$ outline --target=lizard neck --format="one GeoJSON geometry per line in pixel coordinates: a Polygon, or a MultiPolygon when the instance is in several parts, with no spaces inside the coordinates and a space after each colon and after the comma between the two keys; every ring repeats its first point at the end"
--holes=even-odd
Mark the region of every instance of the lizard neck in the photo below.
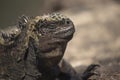
{"type": "Polygon", "coordinates": [[[53,47],[51,47],[45,51],[38,51],[37,55],[38,63],[39,66],[44,68],[47,69],[45,68],[50,68],[56,66],[61,60],[64,55],[65,50],[66,48],[66,44],[61,44],[63,45],[55,45],[57,46],[51,45],[53,47]]]}
{"type": "Polygon", "coordinates": [[[50,51],[48,52],[42,53],[38,53],[37,59],[38,63],[37,63],[39,68],[38,68],[40,72],[44,72],[42,73],[47,72],[48,72],[52,70],[53,69],[58,66],[59,63],[63,57],[66,46],[67,45],[62,45],[64,46],[58,46],[50,51]]]}
{"type": "Polygon", "coordinates": [[[44,72],[44,68],[45,70],[48,69],[49,69],[53,67],[57,66],[57,63],[58,65],[64,55],[65,49],[66,49],[67,41],[63,40],[51,39],[53,40],[47,39],[41,38],[43,39],[39,39],[42,40],[38,43],[40,43],[40,45],[36,43],[35,45],[35,42],[31,42],[34,44],[34,48],[36,56],[36,57],[37,64],[40,70],[41,68],[44,72]]]}

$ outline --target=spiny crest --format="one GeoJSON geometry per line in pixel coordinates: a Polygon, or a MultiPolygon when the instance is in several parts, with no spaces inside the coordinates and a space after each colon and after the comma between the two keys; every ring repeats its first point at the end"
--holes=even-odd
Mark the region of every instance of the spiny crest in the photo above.
{"type": "Polygon", "coordinates": [[[13,27],[8,27],[8,29],[0,30],[0,45],[11,45],[9,44],[13,43],[14,40],[16,36],[18,36],[20,33],[20,29],[19,29],[15,26],[13,27]]]}
{"type": "Polygon", "coordinates": [[[24,15],[20,16],[22,17],[19,17],[18,25],[19,23],[18,28],[18,29],[23,30],[21,29],[25,28],[26,23],[30,20],[29,17],[28,17],[24,15]]]}
{"type": "Polygon", "coordinates": [[[8,45],[12,43],[14,39],[17,35],[18,33],[19,35],[19,31],[17,30],[15,30],[10,32],[0,31],[0,44],[3,45],[8,45]]]}
{"type": "Polygon", "coordinates": [[[19,17],[18,26],[15,27],[8,31],[9,30],[0,31],[0,45],[9,45],[14,42],[14,39],[20,34],[24,31],[28,30],[28,26],[25,25],[29,22],[29,19],[30,21],[29,17],[22,15],[23,16],[19,17]]]}

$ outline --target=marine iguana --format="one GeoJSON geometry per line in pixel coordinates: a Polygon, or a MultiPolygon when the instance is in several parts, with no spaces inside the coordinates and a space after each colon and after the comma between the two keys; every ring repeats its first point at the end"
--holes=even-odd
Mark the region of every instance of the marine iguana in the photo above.
{"type": "MultiPolygon", "coordinates": [[[[52,14],[42,16],[38,16],[33,18],[28,18],[30,17],[23,16],[20,18],[18,28],[11,33],[3,33],[3,31],[0,35],[0,79],[7,80],[71,80],[73,76],[74,77],[76,73],[72,67],[62,59],[63,56],[68,42],[71,40],[75,31],[74,25],[72,21],[68,18],[60,14],[56,13],[52,14]],[[65,68],[67,67],[68,69],[65,68]]],[[[97,66],[92,66],[94,67],[89,68],[83,76],[78,80],[83,80],[81,79],[87,80],[91,75],[92,74],[93,76],[93,72],[91,72],[92,69],[96,67],[97,66]]]]}

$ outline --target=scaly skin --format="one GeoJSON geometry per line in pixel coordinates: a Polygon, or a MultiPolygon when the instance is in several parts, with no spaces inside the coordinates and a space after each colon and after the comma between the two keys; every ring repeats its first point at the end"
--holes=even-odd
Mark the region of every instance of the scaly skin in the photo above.
{"type": "Polygon", "coordinates": [[[31,35],[31,31],[32,33],[35,23],[36,22],[29,19],[27,18],[29,17],[22,16],[19,20],[19,24],[17,28],[10,33],[1,32],[0,41],[0,79],[11,80],[22,80],[22,79],[24,76],[25,75],[24,66],[23,60],[26,52],[27,47],[28,49],[29,38],[31,35]]]}
{"type": "MultiPolygon", "coordinates": [[[[50,14],[52,15],[38,16],[29,20],[28,17],[22,16],[19,22],[19,25],[17,29],[10,33],[3,33],[2,31],[0,38],[0,63],[6,65],[1,65],[0,68],[0,79],[5,79],[20,80],[22,79],[27,80],[26,76],[31,75],[33,76],[33,72],[30,72],[30,70],[26,68],[32,65],[28,62],[38,62],[33,66],[38,75],[40,73],[47,72],[49,69],[50,71],[52,67],[56,67],[63,57],[67,42],[71,39],[74,32],[74,28],[71,20],[67,18],[62,15],[58,14],[50,14]],[[32,58],[34,57],[29,55],[33,55],[37,58],[32,58]],[[44,65],[42,66],[41,67],[41,62],[44,65]],[[38,72],[36,68],[37,67],[39,71],[39,72],[38,72]],[[67,39],[65,38],[69,36],[69,38],[67,39]],[[60,32],[64,32],[64,34],[62,33],[60,32]],[[43,69],[44,71],[40,70],[43,69]],[[70,25],[70,27],[67,26],[70,25]],[[69,29],[68,30],[64,30],[67,29],[69,29]],[[3,76],[7,75],[6,76],[6,77],[3,76]],[[63,45],[58,45],[61,44],[63,45]],[[30,64],[29,66],[27,65],[30,64]],[[67,31],[69,30],[69,32],[67,31]],[[31,53],[32,51],[33,53],[31,53]],[[48,69],[46,70],[45,69],[48,69]]],[[[36,77],[35,79],[37,79],[36,77]]]]}
{"type": "MultiPolygon", "coordinates": [[[[55,79],[64,80],[69,80],[73,79],[70,77],[75,77],[76,73],[72,67],[62,59],[64,55],[64,54],[67,44],[72,38],[75,31],[73,22],[68,18],[60,14],[56,13],[52,14],[42,16],[38,16],[34,18],[30,18],[23,16],[20,18],[18,27],[16,30],[12,30],[15,32],[6,34],[7,33],[1,33],[0,36],[0,79],[9,80],[57,80],[55,79]]],[[[86,76],[83,75],[83,77],[87,79],[86,76]]],[[[85,73],[85,75],[90,75],[86,73],[85,73]]],[[[82,79],[77,79],[80,80],[82,79]]]]}

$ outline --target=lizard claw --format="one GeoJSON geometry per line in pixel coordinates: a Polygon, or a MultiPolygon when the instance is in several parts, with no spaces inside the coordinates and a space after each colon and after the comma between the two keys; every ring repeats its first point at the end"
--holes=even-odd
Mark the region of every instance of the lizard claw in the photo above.
{"type": "Polygon", "coordinates": [[[101,66],[97,64],[93,64],[89,66],[88,67],[84,72],[83,71],[82,78],[83,80],[87,80],[92,76],[94,75],[99,76],[100,74],[99,73],[95,71],[98,67],[99,67],[101,66]]]}

